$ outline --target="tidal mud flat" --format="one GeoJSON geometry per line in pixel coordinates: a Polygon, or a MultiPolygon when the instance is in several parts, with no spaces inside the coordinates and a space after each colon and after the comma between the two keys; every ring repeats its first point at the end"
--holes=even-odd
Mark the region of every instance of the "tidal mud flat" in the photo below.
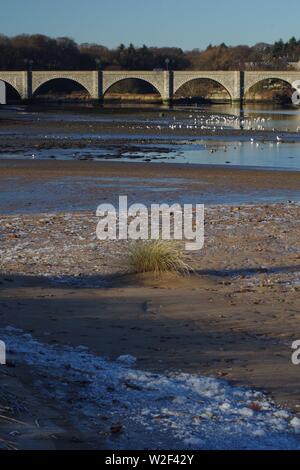
{"type": "Polygon", "coordinates": [[[1,193],[0,204],[1,213],[21,214],[26,213],[61,212],[75,212],[79,210],[87,210],[95,212],[98,205],[107,202],[117,205],[119,195],[127,195],[129,203],[140,202],[148,205],[163,201],[169,203],[185,203],[213,205],[218,204],[243,204],[285,202],[296,202],[300,200],[300,171],[291,171],[233,168],[208,165],[159,164],[116,162],[31,160],[6,160],[0,160],[1,193]]]}
{"type": "MultiPolygon", "coordinates": [[[[0,337],[8,344],[8,365],[1,367],[0,405],[5,419],[0,419],[0,445],[21,448],[149,448],[300,448],[299,367],[292,364],[292,341],[299,339],[300,287],[299,202],[300,172],[211,165],[143,163],[71,158],[67,160],[37,157],[34,145],[48,146],[59,155],[64,144],[63,133],[67,132],[66,147],[90,144],[83,136],[89,124],[75,121],[49,124],[37,115],[36,122],[18,119],[16,124],[1,123],[0,147],[9,154],[0,158],[0,261],[0,337]],[[186,255],[195,272],[188,277],[135,275],[128,269],[128,242],[101,242],[96,239],[96,206],[103,202],[117,203],[119,194],[127,194],[130,202],[206,203],[204,250],[186,255]],[[16,150],[22,158],[9,158],[16,150]],[[155,434],[155,442],[148,437],[155,434]]],[[[107,131],[111,136],[104,144],[124,146],[124,136],[118,141],[120,122],[96,123],[92,145],[102,146],[107,131]]],[[[229,139],[232,131],[242,138],[276,142],[278,132],[223,130],[229,139]]],[[[133,143],[143,150],[144,140],[133,131],[125,146],[130,155],[134,154],[133,143]]],[[[156,139],[159,118],[156,113],[152,131],[143,123],[137,132],[151,132],[156,139]]],[[[126,135],[132,123],[124,125],[126,135]]],[[[168,133],[166,145],[173,143],[168,133]]],[[[164,155],[157,146],[155,153],[164,155]]],[[[189,129],[196,136],[200,131],[189,129]]]]}

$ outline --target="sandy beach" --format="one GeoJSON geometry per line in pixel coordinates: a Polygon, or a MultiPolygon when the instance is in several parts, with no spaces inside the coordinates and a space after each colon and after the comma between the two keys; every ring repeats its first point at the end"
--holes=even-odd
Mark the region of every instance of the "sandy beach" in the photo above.
{"type": "MultiPolygon", "coordinates": [[[[142,393],[146,380],[164,376],[166,392],[152,400],[166,400],[174,384],[172,374],[185,374],[219,381],[207,387],[220,387],[224,380],[231,390],[242,386],[266,395],[267,399],[243,394],[236,407],[244,402],[242,423],[249,426],[247,418],[259,423],[267,400],[269,409],[275,408],[269,422],[291,430],[299,416],[299,369],[291,363],[292,342],[300,337],[298,316],[300,309],[299,202],[300,172],[206,165],[120,162],[73,161],[5,158],[0,161],[1,196],[0,207],[0,331],[15,352],[9,353],[8,364],[0,369],[7,396],[0,400],[6,419],[0,421],[0,434],[4,447],[66,449],[129,448],[140,433],[142,446],[148,435],[136,422],[129,430],[128,417],[119,406],[121,395],[114,396],[116,385],[106,384],[111,403],[96,408],[94,399],[88,402],[90,417],[85,410],[75,411],[81,400],[79,392],[87,387],[90,379],[84,376],[68,376],[77,369],[70,359],[61,376],[42,363],[38,366],[22,359],[22,354],[29,357],[32,349],[39,351],[39,360],[52,354],[90,354],[96,369],[117,367],[119,357],[135,357],[134,368],[147,375],[141,377],[130,368],[130,378],[123,379],[124,393],[142,393]],[[187,260],[194,271],[187,277],[171,274],[159,276],[133,274],[128,267],[128,242],[100,241],[96,238],[96,206],[104,201],[115,203],[119,194],[127,194],[131,201],[151,202],[172,201],[205,203],[205,245],[202,251],[187,253],[187,260]],[[68,394],[61,403],[55,394],[65,379],[68,394]],[[102,359],[109,362],[97,364],[102,359]]],[[[189,448],[208,444],[192,441],[191,434],[180,434],[178,426],[177,438],[189,448]]],[[[163,414],[152,418],[168,427],[168,418],[163,414]]],[[[1,147],[10,146],[14,139],[1,136],[1,147]]],[[[213,407],[224,411],[229,404],[225,401],[213,407]]],[[[24,147],[26,138],[22,137],[13,147],[24,147]]],[[[224,415],[216,415],[212,422],[224,419],[224,415]]],[[[228,425],[227,445],[233,429],[228,425]]],[[[162,435],[161,446],[170,444],[162,435]]],[[[238,447],[247,445],[242,441],[231,445],[238,447]]],[[[251,437],[264,430],[255,428],[251,437]]],[[[26,144],[32,149],[34,143],[29,139],[26,144]]],[[[283,447],[295,444],[281,442],[283,447]]],[[[192,413],[190,404],[185,413],[192,413]]]]}

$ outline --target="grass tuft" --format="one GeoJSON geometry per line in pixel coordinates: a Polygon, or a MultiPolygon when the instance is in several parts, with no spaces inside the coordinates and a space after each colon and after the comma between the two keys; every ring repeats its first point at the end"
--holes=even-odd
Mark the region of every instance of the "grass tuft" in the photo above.
{"type": "Polygon", "coordinates": [[[136,273],[143,273],[152,272],[156,273],[171,272],[179,274],[188,274],[192,269],[184,260],[185,256],[183,251],[177,242],[171,241],[156,240],[144,241],[140,240],[131,244],[129,250],[129,264],[132,270],[136,273]]]}

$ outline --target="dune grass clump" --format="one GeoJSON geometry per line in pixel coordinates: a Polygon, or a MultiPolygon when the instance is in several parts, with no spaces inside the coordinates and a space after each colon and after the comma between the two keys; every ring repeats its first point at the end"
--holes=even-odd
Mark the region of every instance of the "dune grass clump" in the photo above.
{"type": "Polygon", "coordinates": [[[140,240],[131,244],[129,250],[129,264],[132,270],[136,273],[146,273],[150,272],[159,273],[168,272],[180,274],[188,274],[192,269],[185,261],[184,253],[179,244],[173,241],[154,240],[144,241],[140,240]]]}

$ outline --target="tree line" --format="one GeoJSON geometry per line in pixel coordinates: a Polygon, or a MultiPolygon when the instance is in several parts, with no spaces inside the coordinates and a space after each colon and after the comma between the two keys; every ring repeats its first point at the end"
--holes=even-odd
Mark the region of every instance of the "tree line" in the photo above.
{"type": "Polygon", "coordinates": [[[93,70],[97,69],[114,70],[128,69],[133,70],[160,70],[169,68],[173,70],[240,70],[279,69],[283,70],[291,67],[290,63],[300,61],[300,41],[293,37],[288,41],[279,40],[273,44],[259,43],[253,46],[242,45],[236,46],[229,46],[223,43],[219,45],[209,45],[205,50],[195,49],[188,51],[173,47],[135,47],[132,43],[127,47],[123,44],[113,50],[102,45],[86,43],[80,44],[67,37],[51,38],[41,34],[29,35],[22,34],[14,37],[0,36],[0,70],[23,70],[27,68],[38,70],[54,69],[59,70],[93,70]]]}

